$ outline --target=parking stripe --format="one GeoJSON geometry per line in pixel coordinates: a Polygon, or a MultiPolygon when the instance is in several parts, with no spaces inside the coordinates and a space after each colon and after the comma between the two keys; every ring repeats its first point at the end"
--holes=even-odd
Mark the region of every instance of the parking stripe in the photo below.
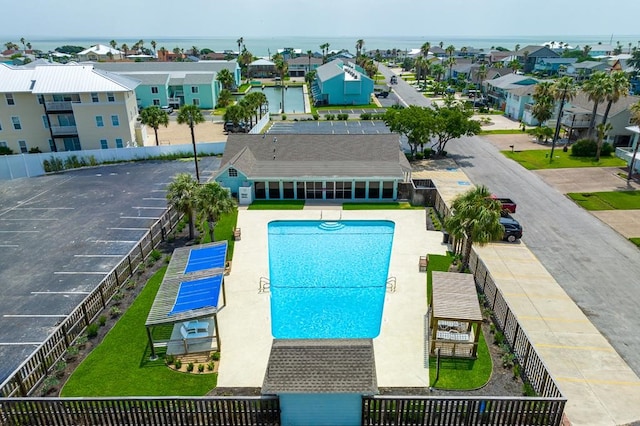
{"type": "Polygon", "coordinates": [[[135,216],[120,216],[121,219],[139,219],[152,220],[156,220],[160,218],[158,217],[153,217],[135,216]]]}
{"type": "Polygon", "coordinates": [[[114,258],[119,258],[124,256],[125,255],[121,255],[113,254],[114,255],[108,254],[77,254],[73,256],[75,257],[90,258],[113,257],[114,258]]]}
{"type": "Polygon", "coordinates": [[[44,342],[0,342],[0,346],[30,346],[34,345],[38,346],[42,344],[44,342]]]}
{"type": "Polygon", "coordinates": [[[142,228],[124,227],[109,227],[108,230],[121,230],[140,231],[146,231],[149,229],[147,228],[142,228]]]}
{"type": "Polygon", "coordinates": [[[84,294],[89,294],[92,292],[86,291],[37,291],[32,291],[31,294],[38,295],[62,294],[79,294],[86,295],[84,294]]]}
{"type": "Polygon", "coordinates": [[[108,275],[109,273],[110,272],[89,271],[56,271],[55,270],[54,275],[108,275]]]}

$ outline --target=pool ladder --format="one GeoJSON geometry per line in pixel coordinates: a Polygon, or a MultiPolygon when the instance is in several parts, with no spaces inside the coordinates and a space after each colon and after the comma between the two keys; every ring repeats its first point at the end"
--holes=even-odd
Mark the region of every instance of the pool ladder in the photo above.
{"type": "Polygon", "coordinates": [[[396,277],[389,277],[386,283],[386,288],[387,292],[392,293],[394,293],[396,290],[396,277]]]}
{"type": "Polygon", "coordinates": [[[270,287],[270,282],[268,278],[264,277],[260,277],[259,284],[259,293],[261,293],[268,292],[270,287]]]}

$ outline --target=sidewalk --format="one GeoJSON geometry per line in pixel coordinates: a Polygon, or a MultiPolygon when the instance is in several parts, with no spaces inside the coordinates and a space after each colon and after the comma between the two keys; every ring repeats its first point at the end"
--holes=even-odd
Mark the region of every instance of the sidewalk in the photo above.
{"type": "MultiPolygon", "coordinates": [[[[486,265],[498,287],[564,395],[568,400],[565,411],[572,425],[615,425],[629,423],[640,419],[640,380],[526,246],[521,242],[517,244],[497,243],[475,248],[479,256],[486,265]]],[[[470,189],[469,179],[451,160],[450,164],[439,164],[437,169],[430,169],[426,164],[413,174],[414,178],[428,177],[433,181],[448,205],[457,194],[470,189]]]]}

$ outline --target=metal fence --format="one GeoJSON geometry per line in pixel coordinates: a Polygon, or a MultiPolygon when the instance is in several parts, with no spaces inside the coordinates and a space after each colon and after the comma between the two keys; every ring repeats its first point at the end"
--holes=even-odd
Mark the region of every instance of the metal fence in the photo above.
{"type": "Polygon", "coordinates": [[[196,425],[229,425],[276,426],[280,425],[280,410],[278,396],[263,396],[261,397],[165,397],[143,398],[136,397],[102,398],[18,398],[0,399],[0,424],[9,426],[36,425],[56,426],[79,425],[87,426],[120,425],[196,425]]]}
{"type": "Polygon", "coordinates": [[[59,324],[55,330],[0,386],[0,396],[5,397],[29,396],[64,355],[74,341],[99,314],[107,305],[110,300],[140,266],[150,254],[179,221],[180,216],[175,209],[170,208],[156,221],[133,249],[110,272],[90,294],[59,324]]]}

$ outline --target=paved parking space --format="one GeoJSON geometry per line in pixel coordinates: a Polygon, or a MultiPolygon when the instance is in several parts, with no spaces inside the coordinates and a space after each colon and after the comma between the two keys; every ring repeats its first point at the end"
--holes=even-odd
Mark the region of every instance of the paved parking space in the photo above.
{"type": "MultiPolygon", "coordinates": [[[[0,192],[0,289],[2,293],[0,306],[0,383],[21,364],[25,358],[43,342],[59,322],[81,302],[134,246],[166,209],[165,188],[175,174],[181,172],[193,172],[194,168],[191,161],[133,163],[89,168],[54,175],[3,182],[0,192]]],[[[204,176],[209,175],[220,166],[217,157],[204,157],[199,164],[204,176]]]]}
{"type": "Polygon", "coordinates": [[[267,133],[280,134],[388,134],[390,131],[383,121],[325,121],[319,120],[317,121],[281,122],[274,122],[267,133]]]}
{"type": "Polygon", "coordinates": [[[385,112],[387,108],[369,108],[365,109],[359,108],[351,108],[343,107],[340,108],[325,110],[318,111],[318,113],[322,118],[326,114],[354,114],[359,115],[365,113],[377,114],[381,114],[385,112]]]}

